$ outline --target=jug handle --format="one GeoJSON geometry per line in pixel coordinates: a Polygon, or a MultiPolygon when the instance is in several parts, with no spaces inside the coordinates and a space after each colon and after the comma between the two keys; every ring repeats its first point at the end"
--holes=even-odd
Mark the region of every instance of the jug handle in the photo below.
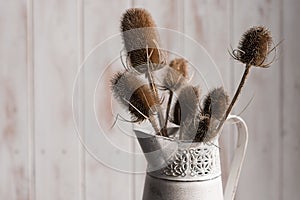
{"type": "Polygon", "coordinates": [[[235,195],[241,170],[245,155],[248,141],[248,130],[247,126],[245,122],[241,117],[234,115],[229,115],[226,121],[232,122],[232,123],[236,124],[237,127],[238,137],[237,145],[232,163],[231,162],[231,167],[226,185],[224,196],[224,200],[233,200],[235,195]]]}

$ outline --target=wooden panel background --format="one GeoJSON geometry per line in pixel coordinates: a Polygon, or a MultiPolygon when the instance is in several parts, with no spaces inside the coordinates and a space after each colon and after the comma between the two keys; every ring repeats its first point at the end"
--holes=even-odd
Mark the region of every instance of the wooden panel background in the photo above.
{"type": "MultiPolygon", "coordinates": [[[[58,200],[141,199],[145,173],[135,174],[119,172],[100,163],[83,148],[75,132],[72,114],[72,95],[73,83],[81,62],[95,46],[112,35],[118,33],[121,14],[129,7],[143,7],[149,10],[159,27],[173,29],[190,36],[203,45],[213,57],[219,67],[226,88],[232,95],[240,78],[243,68],[240,64],[231,59],[227,52],[230,45],[236,46],[243,31],[252,25],[264,25],[270,28],[276,41],[285,40],[279,48],[278,59],[270,69],[253,69],[234,112],[238,115],[253,97],[251,104],[241,115],[249,126],[249,145],[237,192],[236,199],[286,200],[299,199],[300,174],[297,169],[300,164],[300,135],[298,130],[300,126],[300,83],[299,56],[300,44],[299,40],[300,30],[299,18],[300,2],[296,0],[260,0],[246,1],[230,0],[226,1],[214,0],[210,1],[204,0],[169,0],[162,2],[158,0],[149,1],[145,0],[106,1],[102,0],[58,0],[48,1],[24,0],[8,1],[0,0],[0,169],[0,199],[19,200],[42,200],[53,199],[58,200]]],[[[221,146],[224,181],[228,172],[235,141],[234,130],[228,126],[223,133],[221,146]]],[[[82,97],[76,104],[79,116],[79,130],[86,134],[94,130],[88,126],[89,118],[86,111],[89,106],[88,99],[82,97]]],[[[140,151],[137,143],[131,139],[127,139],[115,133],[109,137],[126,149],[140,151]]],[[[188,53],[183,40],[171,36],[165,43],[167,49],[182,48],[188,53]]],[[[79,95],[83,96],[89,87],[88,81],[93,72],[85,72],[80,78],[79,95]]],[[[109,49],[106,54],[90,62],[94,66],[106,63],[115,56],[109,49]]],[[[131,171],[146,164],[132,156],[128,161],[131,171]]],[[[109,91],[107,89],[100,101],[106,105],[110,105],[109,91]]],[[[113,120],[109,111],[100,109],[99,113],[113,120]]],[[[191,57],[197,57],[197,52],[191,52],[191,57]]],[[[107,76],[111,75],[114,71],[108,71],[107,76]]]]}

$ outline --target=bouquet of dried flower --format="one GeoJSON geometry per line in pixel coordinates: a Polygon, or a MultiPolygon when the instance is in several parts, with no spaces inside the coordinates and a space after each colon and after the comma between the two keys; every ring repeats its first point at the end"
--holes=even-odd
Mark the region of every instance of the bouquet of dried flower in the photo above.
{"type": "Polygon", "coordinates": [[[118,101],[127,108],[132,117],[132,122],[138,123],[148,119],[156,133],[165,137],[176,137],[181,140],[192,140],[195,142],[208,142],[217,135],[226,119],[231,111],[239,95],[252,65],[253,66],[264,68],[268,67],[272,62],[266,63],[267,57],[276,47],[272,48],[272,38],[269,31],[265,28],[260,26],[251,28],[244,33],[237,49],[232,50],[231,56],[235,59],[245,64],[245,71],[234,96],[229,103],[229,97],[223,87],[212,88],[200,103],[201,92],[200,88],[189,84],[188,65],[188,61],[182,58],[177,58],[169,62],[166,60],[166,52],[160,48],[160,39],[158,33],[155,28],[156,26],[150,14],[145,9],[133,8],[126,11],[123,16],[121,22],[121,30],[124,44],[127,56],[126,62],[123,62],[125,70],[121,72],[116,73],[111,80],[113,94],[118,101]],[[179,132],[178,136],[171,135],[168,131],[168,127],[170,123],[179,127],[179,132]],[[162,81],[158,81],[154,76],[158,73],[162,81]],[[163,94],[169,98],[162,98],[163,94]]]}

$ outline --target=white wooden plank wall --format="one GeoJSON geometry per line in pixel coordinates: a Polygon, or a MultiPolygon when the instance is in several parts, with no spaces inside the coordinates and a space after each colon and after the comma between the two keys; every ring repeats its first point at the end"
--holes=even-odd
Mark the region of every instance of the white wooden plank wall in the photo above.
{"type": "Polygon", "coordinates": [[[27,86],[28,81],[27,76],[27,63],[26,46],[27,30],[26,23],[26,1],[20,0],[18,1],[0,2],[0,25],[1,29],[0,38],[0,110],[0,199],[29,199],[29,168],[30,162],[28,145],[30,134],[28,131],[27,120],[28,112],[30,112],[27,108],[28,103],[27,86]]]}
{"type": "Polygon", "coordinates": [[[297,105],[300,98],[300,77],[299,64],[300,60],[299,53],[299,45],[298,38],[300,33],[299,20],[300,15],[299,11],[300,7],[300,2],[296,0],[291,0],[287,1],[283,1],[282,7],[282,11],[284,14],[281,30],[283,36],[285,40],[283,47],[283,58],[281,61],[281,70],[282,86],[281,97],[282,95],[281,104],[281,115],[282,120],[281,145],[280,151],[282,156],[279,161],[282,169],[282,179],[280,186],[283,188],[282,193],[282,199],[295,199],[299,198],[299,189],[300,181],[297,166],[299,166],[300,150],[299,124],[300,114],[300,107],[295,105],[297,105]]]}
{"type": "MultiPolygon", "coordinates": [[[[120,21],[121,13],[126,9],[130,7],[130,2],[126,0],[124,1],[113,1],[109,2],[104,0],[97,1],[91,0],[84,0],[82,5],[84,22],[83,26],[84,54],[86,55],[97,45],[112,35],[119,33],[120,21]]],[[[85,165],[86,163],[86,177],[85,181],[86,191],[85,199],[117,199],[121,198],[126,199],[133,199],[133,192],[132,177],[128,174],[119,172],[111,169],[101,164],[93,158],[90,154],[86,154],[85,165]]],[[[113,118],[111,115],[109,110],[103,108],[109,108],[111,100],[110,97],[111,96],[109,88],[108,76],[112,76],[112,71],[108,68],[108,72],[105,76],[107,86],[100,90],[102,98],[97,102],[104,105],[101,110],[96,110],[101,120],[103,118],[111,125],[113,122],[113,118]]],[[[88,68],[95,66],[103,69],[104,71],[106,65],[119,55],[114,53],[121,50],[119,46],[110,46],[110,49],[107,49],[105,54],[98,58],[96,57],[91,57],[91,60],[88,64],[88,68]],[[117,49],[117,51],[113,51],[113,49],[117,49]]],[[[118,145],[127,150],[131,148],[131,143],[129,138],[125,137],[122,133],[113,130],[107,136],[118,145]]],[[[94,89],[95,85],[91,85],[89,81],[95,70],[89,70],[89,72],[85,71],[85,91],[94,89]]],[[[86,113],[85,126],[86,137],[88,137],[92,127],[88,126],[90,120],[86,113]]],[[[86,111],[91,105],[87,98],[85,105],[86,111]]],[[[128,161],[129,165],[132,161],[128,161]]]]}
{"type": "MultiPolygon", "coordinates": [[[[242,199],[282,199],[281,194],[282,191],[280,183],[281,174],[280,139],[281,130],[280,105],[280,62],[276,62],[268,69],[253,68],[250,73],[249,79],[242,93],[239,104],[236,108],[236,112],[240,112],[253,96],[253,101],[249,106],[247,110],[240,115],[245,118],[249,127],[249,144],[248,151],[241,177],[241,181],[237,196],[242,199]],[[250,185],[249,183],[256,183],[250,185]]],[[[279,41],[282,39],[280,33],[280,0],[264,1],[259,1],[248,2],[234,1],[233,6],[233,45],[237,45],[240,36],[247,27],[255,25],[264,25],[270,28],[275,41],[279,41]]],[[[237,85],[244,69],[241,64],[235,62],[233,67],[235,71],[234,76],[235,85],[237,85]]]]}
{"type": "Polygon", "coordinates": [[[36,199],[43,199],[47,200],[54,199],[80,199],[80,176],[79,153],[78,155],[79,142],[74,131],[71,102],[73,81],[77,71],[77,4],[74,0],[58,1],[34,1],[33,5],[34,35],[34,72],[35,82],[34,86],[35,92],[35,157],[36,161],[35,165],[36,171],[36,199]]]}
{"type": "MultiPolygon", "coordinates": [[[[231,45],[235,47],[243,31],[252,25],[266,25],[272,32],[275,42],[285,39],[279,48],[278,59],[269,69],[252,69],[248,80],[234,113],[239,114],[253,96],[251,104],[241,115],[246,121],[249,127],[249,145],[237,192],[237,199],[285,200],[298,199],[300,195],[300,176],[297,169],[300,164],[300,136],[299,132],[300,102],[299,38],[300,32],[299,16],[300,2],[296,0],[268,0],[240,1],[236,0],[222,1],[191,0],[187,1],[173,0],[164,1],[128,0],[124,1],[86,0],[64,0],[44,1],[26,0],[8,1],[0,0],[0,161],[0,199],[19,200],[60,200],[141,199],[145,173],[136,174],[122,173],[105,166],[94,159],[81,145],[75,132],[72,116],[72,96],[73,82],[81,62],[95,46],[110,36],[119,32],[121,14],[129,7],[143,7],[149,10],[159,27],[177,30],[191,37],[204,46],[214,59],[222,74],[225,87],[232,96],[242,74],[243,66],[230,58],[227,52],[231,45]]],[[[224,181],[228,172],[235,142],[234,129],[228,126],[224,131],[221,144],[224,181]]],[[[87,110],[91,107],[89,99],[83,97],[76,101],[79,116],[79,128],[83,133],[83,139],[87,139],[94,128],[88,125],[90,120],[87,110]]],[[[117,129],[113,129],[108,137],[124,150],[141,152],[136,141],[119,134],[117,129]]],[[[197,52],[191,52],[184,40],[177,37],[162,37],[165,49],[181,49],[192,58],[197,58],[197,52]]],[[[113,50],[119,46],[112,46],[102,57],[90,59],[89,65],[102,68],[116,56],[113,50]]],[[[91,87],[88,79],[96,74],[96,71],[83,71],[78,95],[84,95],[91,87]]],[[[111,101],[108,87],[102,87],[97,91],[103,93],[103,98],[99,98],[99,103],[109,107],[111,101]]],[[[132,156],[126,161],[131,171],[146,164],[132,156]]],[[[114,119],[108,109],[98,109],[96,114],[107,119],[107,125],[112,124],[114,119]]],[[[105,75],[106,84],[113,71],[121,67],[114,63],[105,75]]]]}

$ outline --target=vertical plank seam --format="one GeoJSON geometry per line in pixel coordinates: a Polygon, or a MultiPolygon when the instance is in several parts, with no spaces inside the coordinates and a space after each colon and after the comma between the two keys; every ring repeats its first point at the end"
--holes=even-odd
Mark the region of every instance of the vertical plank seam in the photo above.
{"type": "Polygon", "coordinates": [[[34,0],[26,0],[26,8],[27,16],[26,33],[27,37],[26,42],[27,49],[26,47],[27,73],[27,111],[28,143],[29,177],[28,198],[31,200],[36,200],[36,183],[35,181],[36,177],[35,166],[36,162],[35,155],[36,151],[35,136],[35,98],[34,83],[35,85],[34,77],[35,79],[34,72],[34,15],[34,0]]]}
{"type": "MultiPolygon", "coordinates": [[[[283,143],[284,137],[284,119],[283,115],[284,111],[284,67],[283,69],[284,61],[284,46],[280,44],[280,51],[282,55],[282,57],[280,60],[279,65],[279,80],[280,88],[279,95],[279,117],[280,133],[279,138],[280,136],[279,143],[279,158],[278,162],[279,168],[279,177],[278,192],[279,192],[278,196],[279,200],[283,199],[284,197],[284,185],[283,181],[284,171],[284,161],[283,163],[284,157],[284,145],[283,147],[284,141],[283,143]]],[[[279,36],[280,34],[280,39],[283,39],[284,33],[284,5],[283,0],[279,0],[280,14],[280,26],[279,24],[280,31],[279,36]]]]}
{"type": "MultiPolygon", "coordinates": [[[[78,48],[78,67],[77,69],[79,73],[81,65],[81,64],[84,58],[84,0],[78,0],[77,3],[77,36],[78,42],[77,40],[78,48]]],[[[79,193],[80,197],[78,198],[81,200],[85,200],[86,198],[86,163],[85,150],[82,146],[81,142],[79,141],[78,140],[79,152],[79,189],[80,189],[79,193]]],[[[85,127],[85,109],[84,102],[85,104],[84,88],[85,90],[84,83],[85,85],[84,78],[84,71],[81,71],[81,75],[79,77],[79,82],[78,95],[77,97],[79,101],[77,106],[78,110],[79,124],[79,134],[84,133],[85,127]]],[[[83,135],[83,140],[84,142],[85,138],[83,135]]]]}

